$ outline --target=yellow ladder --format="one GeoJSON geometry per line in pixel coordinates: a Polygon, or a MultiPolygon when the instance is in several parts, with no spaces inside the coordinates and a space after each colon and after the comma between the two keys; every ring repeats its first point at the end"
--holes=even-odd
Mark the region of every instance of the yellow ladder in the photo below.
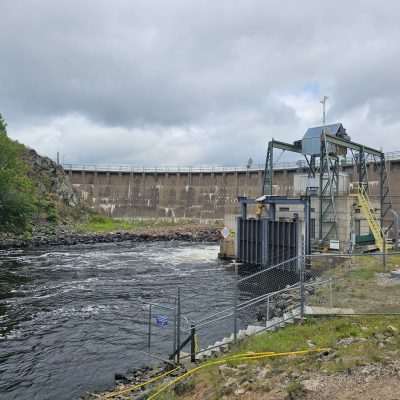
{"type": "Polygon", "coordinates": [[[359,205],[362,212],[368,223],[370,229],[374,237],[376,246],[378,247],[380,251],[384,251],[384,236],[380,225],[375,215],[371,210],[370,202],[364,186],[359,184],[357,195],[359,205]]]}

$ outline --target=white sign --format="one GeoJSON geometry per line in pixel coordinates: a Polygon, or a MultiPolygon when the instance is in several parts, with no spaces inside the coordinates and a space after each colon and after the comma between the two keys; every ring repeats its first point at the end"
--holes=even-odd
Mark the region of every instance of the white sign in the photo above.
{"type": "Polygon", "coordinates": [[[228,238],[228,237],[230,233],[230,232],[229,228],[225,227],[224,227],[221,232],[221,233],[224,238],[224,239],[228,238]]]}
{"type": "Polygon", "coordinates": [[[339,250],[340,248],[340,244],[339,240],[330,240],[330,244],[329,248],[333,250],[339,250]]]}

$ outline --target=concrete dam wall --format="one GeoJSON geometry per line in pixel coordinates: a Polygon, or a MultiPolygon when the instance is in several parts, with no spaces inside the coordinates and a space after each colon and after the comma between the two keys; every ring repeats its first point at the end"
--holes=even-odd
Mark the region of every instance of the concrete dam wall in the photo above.
{"type": "MultiPolygon", "coordinates": [[[[249,170],[244,169],[197,171],[188,170],[183,172],[148,170],[140,172],[132,170],[117,171],[94,168],[90,169],[64,166],[74,187],[79,193],[81,197],[91,207],[97,211],[110,216],[125,218],[182,218],[199,219],[204,221],[217,219],[222,220],[225,214],[237,213],[237,196],[256,197],[260,195],[263,179],[263,170],[254,168],[249,170]]],[[[297,195],[298,188],[294,187],[294,175],[307,172],[304,168],[278,168],[274,173],[274,194],[287,195],[297,195]]],[[[400,160],[392,160],[387,162],[387,166],[394,209],[400,212],[400,160]]],[[[368,174],[372,197],[378,193],[379,188],[377,170],[370,164],[368,174]]],[[[352,166],[343,166],[343,171],[350,174],[350,180],[356,180],[352,166]]]]}

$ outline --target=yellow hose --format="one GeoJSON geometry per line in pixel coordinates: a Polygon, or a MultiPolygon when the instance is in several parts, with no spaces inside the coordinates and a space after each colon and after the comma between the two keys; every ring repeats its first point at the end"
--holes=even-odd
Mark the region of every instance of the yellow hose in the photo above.
{"type": "Polygon", "coordinates": [[[227,357],[221,360],[213,361],[205,363],[188,371],[182,375],[170,382],[161,387],[160,389],[148,398],[148,400],[153,400],[159,395],[167,389],[172,386],[189,376],[201,369],[211,366],[222,364],[226,363],[227,361],[244,360],[254,360],[263,358],[267,358],[283,356],[294,355],[300,355],[307,354],[313,352],[320,352],[330,350],[327,348],[318,348],[316,349],[311,349],[292,352],[272,353],[274,352],[249,353],[239,354],[235,356],[227,357]]]}
{"type": "MultiPolygon", "coordinates": [[[[180,367],[178,367],[170,371],[168,371],[149,380],[143,383],[127,387],[118,391],[114,391],[106,395],[101,397],[101,398],[105,400],[107,399],[111,399],[114,397],[125,394],[145,386],[167,376],[180,369],[180,367]]],[[[243,354],[239,354],[237,355],[221,358],[220,361],[225,360],[223,361],[228,361],[233,360],[239,357],[243,357],[243,354]]],[[[254,354],[256,353],[244,353],[250,355],[254,354]]],[[[273,352],[268,352],[268,354],[273,354],[273,352]]]]}
{"type": "Polygon", "coordinates": [[[134,385],[124,389],[118,390],[120,391],[110,393],[102,397],[102,399],[111,399],[114,397],[127,393],[145,386],[167,376],[180,369],[180,367],[178,367],[174,369],[166,372],[151,379],[150,380],[140,384],[134,385]]]}

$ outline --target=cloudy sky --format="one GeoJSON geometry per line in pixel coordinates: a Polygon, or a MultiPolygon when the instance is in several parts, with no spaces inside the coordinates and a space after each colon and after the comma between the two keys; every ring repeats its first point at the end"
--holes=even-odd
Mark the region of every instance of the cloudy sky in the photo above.
{"type": "Polygon", "coordinates": [[[8,122],[9,135],[52,157],[59,151],[65,161],[145,165],[244,164],[250,156],[257,162],[263,162],[266,144],[272,137],[291,142],[301,138],[306,128],[321,123],[321,96],[328,95],[328,122],[342,121],[353,140],[390,151],[400,150],[400,2],[394,0],[328,1],[205,0],[201,1],[152,0],[0,0],[0,111],[8,122]]]}

